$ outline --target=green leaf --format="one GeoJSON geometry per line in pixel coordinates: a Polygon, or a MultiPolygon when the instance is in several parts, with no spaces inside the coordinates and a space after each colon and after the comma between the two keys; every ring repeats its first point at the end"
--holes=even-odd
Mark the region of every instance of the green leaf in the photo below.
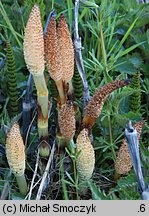
{"type": "Polygon", "coordinates": [[[128,58],[122,57],[124,58],[120,58],[116,63],[118,63],[112,67],[112,71],[114,69],[117,71],[122,72],[120,73],[132,74],[136,73],[137,70],[136,69],[132,63],[130,62],[128,58]]]}
{"type": "Polygon", "coordinates": [[[8,27],[12,33],[16,40],[19,46],[22,47],[22,45],[18,38],[17,33],[14,29],[11,23],[5,10],[1,1],[0,2],[0,13],[2,14],[3,18],[5,21],[8,27]]]}
{"type": "Polygon", "coordinates": [[[67,176],[74,185],[75,183],[70,174],[66,171],[67,172],[65,172],[67,176]]]}
{"type": "Polygon", "coordinates": [[[87,6],[95,8],[99,8],[99,7],[96,3],[89,1],[85,0],[81,0],[81,2],[87,6]]]}
{"type": "Polygon", "coordinates": [[[115,52],[115,54],[119,52],[121,50],[122,46],[130,34],[130,33],[134,27],[134,26],[140,15],[133,21],[133,22],[130,26],[129,28],[122,39],[118,47],[115,52]]]}
{"type": "Polygon", "coordinates": [[[90,181],[88,181],[88,184],[92,193],[92,199],[95,200],[108,200],[112,198],[110,196],[105,194],[104,191],[101,191],[100,188],[97,187],[97,185],[90,181]]]}
{"type": "Polygon", "coordinates": [[[121,51],[116,55],[116,59],[117,59],[129,53],[138,47],[142,45],[148,41],[144,41],[144,42],[139,43],[131,46],[131,47],[128,48],[123,51],[121,51]]]}
{"type": "Polygon", "coordinates": [[[94,25],[93,25],[88,22],[87,21],[87,26],[90,30],[93,35],[95,35],[96,38],[99,39],[99,36],[96,31],[94,25]]]}
{"type": "Polygon", "coordinates": [[[101,192],[100,191],[95,184],[90,181],[88,181],[88,184],[92,193],[92,199],[95,200],[101,200],[101,192]]]}
{"type": "Polygon", "coordinates": [[[133,55],[129,58],[129,60],[134,66],[134,67],[138,69],[140,66],[141,68],[142,63],[142,59],[139,55],[135,54],[133,55]]]}

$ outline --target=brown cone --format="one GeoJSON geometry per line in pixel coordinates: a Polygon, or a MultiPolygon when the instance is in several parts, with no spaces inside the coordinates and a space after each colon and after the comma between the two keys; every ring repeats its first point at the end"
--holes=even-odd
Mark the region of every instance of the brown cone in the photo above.
{"type": "Polygon", "coordinates": [[[7,136],[6,143],[6,154],[9,166],[12,171],[16,176],[20,176],[24,174],[25,168],[25,148],[22,137],[20,133],[20,129],[18,124],[16,123],[14,123],[7,136]]]}
{"type": "Polygon", "coordinates": [[[68,101],[63,105],[61,106],[58,112],[58,122],[60,129],[61,134],[68,140],[72,139],[74,136],[76,128],[75,114],[74,110],[73,105],[70,101],[68,101]]]}
{"type": "MultiPolygon", "coordinates": [[[[120,148],[118,152],[118,153],[115,164],[115,169],[116,173],[121,174],[126,174],[130,171],[132,167],[132,163],[130,155],[127,144],[126,139],[124,139],[120,148]]],[[[142,130],[143,124],[143,122],[139,122],[134,125],[134,129],[135,127],[138,133],[138,140],[140,140],[140,135],[142,130]]]]}
{"type": "Polygon", "coordinates": [[[56,28],[56,21],[54,17],[52,16],[48,25],[45,37],[45,55],[46,65],[49,73],[52,79],[55,81],[61,80],[63,76],[62,66],[61,61],[61,57],[58,44],[56,28]]]}
{"type": "Polygon", "coordinates": [[[44,70],[44,44],[43,31],[40,12],[39,6],[35,4],[33,7],[26,25],[24,39],[24,55],[25,61],[27,65],[28,70],[34,75],[38,75],[43,74],[44,70]]]}
{"type": "Polygon", "coordinates": [[[94,169],[95,161],[95,157],[94,150],[89,137],[88,131],[89,130],[84,128],[80,133],[77,138],[76,145],[76,152],[78,153],[80,152],[79,156],[78,156],[76,161],[77,167],[77,169],[79,173],[80,179],[85,180],[89,179],[93,176],[92,175],[94,169]]]}
{"type": "Polygon", "coordinates": [[[86,107],[83,122],[84,127],[88,127],[92,128],[94,124],[96,119],[100,114],[103,107],[105,101],[109,94],[113,92],[113,91],[117,89],[125,86],[129,84],[129,81],[121,80],[116,80],[109,83],[98,89],[97,90],[91,99],[86,107]]]}
{"type": "Polygon", "coordinates": [[[62,62],[63,78],[63,80],[67,83],[72,79],[74,72],[74,52],[72,40],[70,34],[67,23],[66,22],[64,15],[61,15],[59,19],[57,31],[58,41],[60,54],[62,62]]]}

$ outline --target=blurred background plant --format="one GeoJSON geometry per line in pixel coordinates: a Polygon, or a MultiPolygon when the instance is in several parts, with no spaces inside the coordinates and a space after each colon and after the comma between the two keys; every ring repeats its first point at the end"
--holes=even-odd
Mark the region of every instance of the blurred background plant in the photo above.
{"type": "MultiPolygon", "coordinates": [[[[107,99],[105,103],[100,116],[96,121],[95,125],[92,132],[96,160],[93,178],[86,185],[86,192],[81,192],[77,195],[77,199],[140,199],[136,181],[133,169],[126,175],[121,176],[116,182],[114,179],[114,165],[118,150],[124,137],[124,128],[129,119],[136,122],[144,118],[145,124],[141,135],[140,146],[143,170],[145,174],[145,181],[149,183],[149,169],[148,165],[149,159],[149,95],[149,62],[148,58],[149,54],[149,4],[138,4],[136,0],[116,0],[112,1],[108,0],[91,0],[89,1],[81,0],[79,10],[79,34],[82,39],[82,52],[86,74],[91,96],[92,96],[96,89],[113,80],[132,78],[132,83],[130,87],[119,89],[112,93],[107,99]]],[[[21,199],[15,180],[9,173],[5,152],[5,141],[6,137],[2,127],[12,121],[11,109],[9,105],[10,101],[7,85],[9,81],[14,86],[13,82],[14,78],[10,81],[9,76],[10,72],[8,69],[8,41],[10,42],[14,55],[12,64],[16,66],[16,70],[11,71],[16,78],[17,87],[15,93],[18,93],[16,101],[20,115],[22,112],[22,102],[26,93],[27,82],[29,74],[24,61],[23,50],[23,45],[24,31],[29,14],[34,3],[39,4],[41,12],[43,26],[45,26],[50,10],[55,9],[58,19],[61,13],[64,14],[73,38],[74,0],[4,0],[0,2],[0,106],[0,123],[1,127],[0,134],[0,191],[2,199],[3,189],[9,181],[8,199],[21,199]]],[[[77,155],[69,154],[63,150],[56,150],[52,167],[49,174],[51,181],[46,183],[42,199],[72,199],[76,198],[76,192],[80,186],[76,178],[74,180],[73,170],[70,161],[76,160],[77,155]]],[[[31,116],[29,129],[30,133],[26,137],[26,161],[27,159],[26,173],[28,181],[31,182],[37,158],[37,153],[38,137],[36,124],[37,118],[37,110],[35,104],[32,104],[31,116]]],[[[75,101],[83,113],[82,93],[82,83],[76,67],[73,79],[75,97],[75,101]]],[[[53,143],[56,131],[57,117],[53,110],[49,114],[50,129],[49,127],[50,142],[53,143]]],[[[53,80],[47,78],[49,93],[55,100],[57,93],[53,80]]],[[[32,198],[34,199],[37,191],[36,186],[32,193],[32,198]]],[[[32,98],[36,99],[36,92],[34,87],[32,93],[32,98]]],[[[36,183],[42,177],[38,174],[36,178],[36,183]]],[[[23,125],[22,117],[19,121],[21,126],[23,125]]],[[[48,77],[47,70],[44,74],[48,77]]]]}

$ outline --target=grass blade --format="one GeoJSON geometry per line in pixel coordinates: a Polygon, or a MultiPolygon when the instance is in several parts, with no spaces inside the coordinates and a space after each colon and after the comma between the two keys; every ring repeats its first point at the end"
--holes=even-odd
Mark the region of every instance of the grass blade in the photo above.
{"type": "Polygon", "coordinates": [[[4,19],[10,30],[14,36],[19,46],[22,47],[22,45],[17,36],[16,32],[13,27],[10,21],[4,8],[1,1],[0,2],[0,12],[2,15],[4,19]]]}

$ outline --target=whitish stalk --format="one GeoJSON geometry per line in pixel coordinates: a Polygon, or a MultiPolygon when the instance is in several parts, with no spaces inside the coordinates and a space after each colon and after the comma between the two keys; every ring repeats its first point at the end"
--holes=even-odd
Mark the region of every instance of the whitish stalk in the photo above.
{"type": "Polygon", "coordinates": [[[48,156],[49,155],[48,134],[48,91],[45,80],[44,75],[44,67],[45,69],[44,62],[45,64],[44,57],[44,44],[43,29],[41,19],[40,9],[38,5],[36,4],[35,4],[32,9],[27,22],[25,30],[24,39],[24,56],[27,67],[29,71],[33,76],[37,91],[38,109],[38,129],[40,141],[42,141],[40,147],[41,150],[40,155],[44,157],[48,156]]]}
{"type": "Polygon", "coordinates": [[[48,101],[48,90],[46,84],[45,79],[43,74],[37,76],[33,75],[33,77],[37,91],[38,110],[38,130],[39,138],[42,142],[41,141],[40,151],[40,155],[44,157],[47,157],[49,154],[48,136],[48,112],[49,108],[48,101]]]}

